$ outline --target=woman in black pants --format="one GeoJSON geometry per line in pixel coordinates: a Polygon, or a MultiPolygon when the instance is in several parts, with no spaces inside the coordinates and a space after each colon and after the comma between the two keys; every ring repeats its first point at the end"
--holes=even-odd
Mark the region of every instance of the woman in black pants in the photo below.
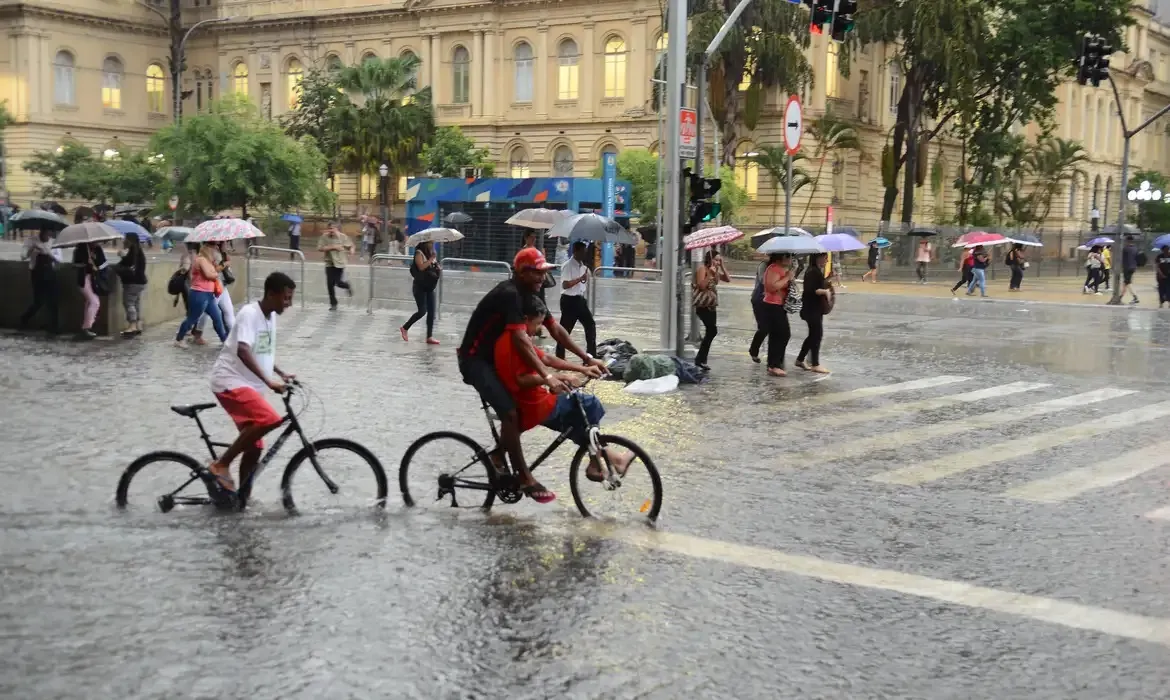
{"type": "Polygon", "coordinates": [[[783,377],[787,374],[783,369],[787,345],[790,338],[790,330],[785,303],[793,276],[790,266],[790,257],[785,254],[772,254],[764,276],[763,305],[768,326],[768,354],[767,371],[770,376],[783,377]]]}
{"type": "Polygon", "coordinates": [[[770,261],[762,261],[756,269],[755,282],[751,298],[751,303],[753,314],[756,324],[756,330],[749,348],[749,354],[754,363],[760,363],[759,353],[764,341],[768,337],[769,324],[767,314],[767,309],[764,305],[764,276],[770,261]]]}
{"type": "Polygon", "coordinates": [[[435,291],[441,274],[441,269],[431,242],[424,242],[417,245],[411,267],[411,274],[413,278],[412,291],[418,309],[399,330],[403,341],[408,341],[408,332],[411,326],[425,315],[427,326],[426,344],[431,345],[438,345],[439,341],[433,337],[433,330],[436,307],[435,291]]]}
{"type": "Polygon", "coordinates": [[[823,337],[823,320],[825,313],[825,301],[833,292],[831,287],[827,282],[823,272],[827,257],[824,253],[810,255],[808,270],[804,279],[801,314],[808,327],[808,334],[797,357],[796,366],[815,373],[828,374],[829,370],[820,364],[819,354],[823,337]]]}
{"type": "Polygon", "coordinates": [[[717,252],[709,251],[704,256],[703,263],[697,271],[692,289],[692,300],[695,312],[704,325],[704,334],[695,361],[696,366],[705,371],[710,369],[707,363],[710,347],[714,338],[717,334],[717,309],[718,303],[717,286],[720,281],[730,282],[730,278],[724,267],[721,256],[717,252]]]}

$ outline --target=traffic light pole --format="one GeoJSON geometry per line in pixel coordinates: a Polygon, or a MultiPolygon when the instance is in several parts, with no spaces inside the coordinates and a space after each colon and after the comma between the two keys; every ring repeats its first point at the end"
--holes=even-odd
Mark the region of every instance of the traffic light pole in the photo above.
{"type": "Polygon", "coordinates": [[[676,355],[682,354],[681,301],[680,233],[681,225],[682,187],[680,141],[680,115],[684,90],[687,35],[686,0],[670,0],[667,13],[668,37],[666,90],[667,122],[665,131],[666,141],[666,165],[664,169],[663,248],[660,252],[662,261],[662,289],[660,323],[660,348],[673,350],[676,355]]]}
{"type": "MultiPolygon", "coordinates": [[[[1119,92],[1111,74],[1108,78],[1114,95],[1123,131],[1123,152],[1118,215],[1117,224],[1117,235],[1124,241],[1124,229],[1127,200],[1131,139],[1165,114],[1170,111],[1170,104],[1163,107],[1132,130],[1128,128],[1119,92]]],[[[1120,305],[1122,301],[1122,281],[1124,257],[1124,251],[1122,257],[1113,261],[1113,278],[1112,282],[1113,292],[1109,305],[1120,305]]]]}

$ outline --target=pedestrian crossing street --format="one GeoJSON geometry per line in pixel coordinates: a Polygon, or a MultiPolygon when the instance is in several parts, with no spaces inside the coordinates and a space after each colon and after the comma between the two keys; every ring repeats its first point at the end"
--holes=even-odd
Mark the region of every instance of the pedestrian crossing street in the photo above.
{"type": "MultiPolygon", "coordinates": [[[[941,448],[937,455],[859,477],[862,483],[904,488],[945,487],[964,476],[995,468],[1002,470],[1013,485],[993,494],[1013,503],[1059,504],[1107,490],[1170,465],[1170,439],[1158,440],[1159,429],[1170,415],[1170,402],[1135,388],[1103,387],[1080,392],[1046,382],[1017,381],[973,389],[976,378],[947,375],[819,395],[793,401],[792,409],[831,405],[842,409],[799,421],[801,430],[835,429],[832,449],[820,448],[782,456],[773,465],[779,469],[831,471],[846,461],[866,466],[866,458],[884,451],[902,452],[910,445],[960,443],[967,434],[986,429],[1028,426],[1029,434],[989,442],[967,439],[975,447],[941,448]],[[968,405],[961,417],[915,424],[916,413],[968,405]],[[880,396],[894,401],[874,407],[850,405],[880,396]],[[1132,448],[1119,455],[1114,454],[1121,430],[1132,448]],[[1075,421],[1055,428],[1038,419],[1046,416],[1075,421]],[[1074,420],[1089,407],[1100,408],[1090,420],[1074,420]],[[1071,448],[1080,464],[1071,464],[1066,451],[1071,448]],[[913,394],[946,392],[920,399],[913,394]],[[1010,396],[1015,405],[1004,406],[1010,396]]],[[[1167,505],[1142,514],[1148,519],[1170,521],[1170,488],[1166,488],[1167,505]]],[[[1169,469],[1164,478],[1170,483],[1169,469]]]]}

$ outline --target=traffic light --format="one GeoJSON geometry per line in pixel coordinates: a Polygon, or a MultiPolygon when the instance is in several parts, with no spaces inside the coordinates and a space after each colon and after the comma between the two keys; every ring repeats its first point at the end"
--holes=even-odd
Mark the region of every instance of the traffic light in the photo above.
{"type": "Polygon", "coordinates": [[[683,171],[689,183],[689,200],[687,226],[687,232],[692,231],[700,223],[711,221],[720,214],[721,206],[718,202],[711,201],[721,187],[722,181],[718,178],[704,178],[691,172],[689,168],[683,171]]]}
{"type": "Polygon", "coordinates": [[[1106,44],[1102,37],[1091,35],[1084,35],[1079,56],[1073,61],[1077,68],[1077,82],[1082,85],[1090,83],[1095,87],[1099,87],[1101,80],[1107,80],[1109,76],[1109,56],[1113,51],[1112,47],[1106,44]]]}
{"type": "Polygon", "coordinates": [[[854,29],[855,21],[854,16],[857,11],[858,5],[857,0],[838,0],[836,9],[832,16],[831,27],[831,37],[834,41],[843,42],[846,34],[854,29]]]}
{"type": "Polygon", "coordinates": [[[819,35],[823,33],[823,25],[830,23],[833,17],[834,0],[804,0],[804,4],[808,5],[810,9],[810,33],[819,35]]]}

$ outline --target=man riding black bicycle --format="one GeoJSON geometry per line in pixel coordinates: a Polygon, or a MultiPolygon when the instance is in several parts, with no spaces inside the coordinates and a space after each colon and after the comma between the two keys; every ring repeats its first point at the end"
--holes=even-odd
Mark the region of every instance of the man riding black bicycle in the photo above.
{"type": "MultiPolygon", "coordinates": [[[[501,424],[500,443],[491,453],[493,463],[498,473],[504,465],[501,452],[505,450],[517,475],[521,491],[538,502],[547,503],[556,497],[532,477],[522,451],[520,423],[515,404],[499,377],[494,364],[494,349],[499,336],[509,333],[515,348],[523,360],[552,393],[564,393],[568,388],[539,358],[528,335],[523,308],[524,295],[536,294],[542,286],[546,272],[553,267],[538,248],[524,248],[514,257],[512,278],[499,284],[483,297],[470,317],[462,343],[457,351],[459,366],[464,382],[474,387],[485,402],[496,412],[501,424]]],[[[593,377],[601,377],[606,366],[583,351],[556,320],[550,315],[545,317],[543,324],[554,341],[582,359],[585,366],[582,371],[593,377]]]]}

